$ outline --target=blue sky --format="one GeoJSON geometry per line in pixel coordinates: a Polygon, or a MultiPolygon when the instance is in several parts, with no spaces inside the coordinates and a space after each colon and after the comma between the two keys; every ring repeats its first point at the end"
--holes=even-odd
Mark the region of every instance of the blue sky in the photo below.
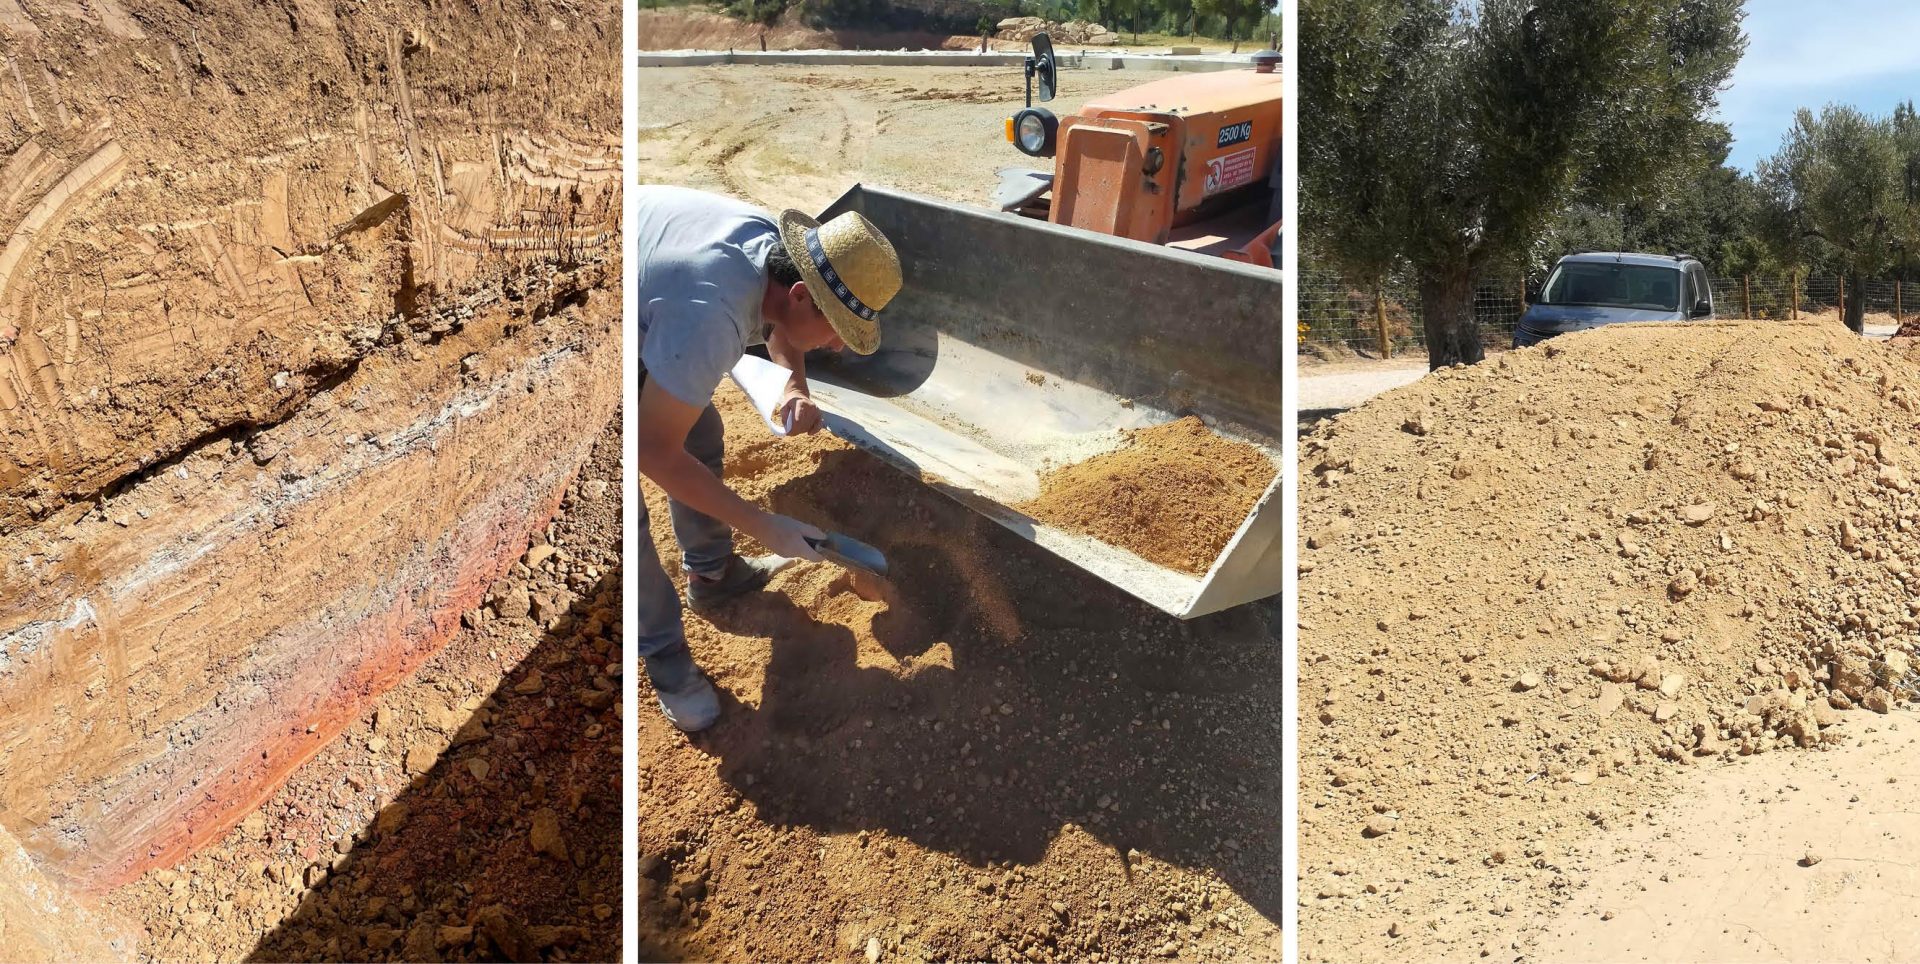
{"type": "Polygon", "coordinates": [[[1791,0],[1747,0],[1745,26],[1750,45],[1720,100],[1720,119],[1729,124],[1735,137],[1728,163],[1751,172],[1755,162],[1776,152],[1798,106],[1817,109],[1830,102],[1849,103],[1874,116],[1889,113],[1897,102],[1920,97],[1920,4],[1909,0],[1824,0],[1820,3],[1791,0]]]}

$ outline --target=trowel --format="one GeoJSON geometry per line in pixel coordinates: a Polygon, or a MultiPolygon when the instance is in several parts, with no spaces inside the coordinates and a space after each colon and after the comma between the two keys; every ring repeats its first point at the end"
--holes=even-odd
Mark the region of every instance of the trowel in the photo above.
{"type": "Polygon", "coordinates": [[[884,555],[874,547],[839,533],[829,533],[822,539],[806,538],[807,543],[828,560],[849,569],[864,573],[883,580],[888,577],[888,564],[884,555]]]}

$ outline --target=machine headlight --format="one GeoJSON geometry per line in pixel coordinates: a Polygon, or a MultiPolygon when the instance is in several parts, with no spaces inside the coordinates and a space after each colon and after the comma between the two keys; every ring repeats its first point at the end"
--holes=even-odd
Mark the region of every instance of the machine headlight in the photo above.
{"type": "Polygon", "coordinates": [[[1058,121],[1052,113],[1042,108],[1027,108],[1015,115],[1013,121],[1014,142],[1021,151],[1030,156],[1040,157],[1051,156],[1054,152],[1058,121]]]}

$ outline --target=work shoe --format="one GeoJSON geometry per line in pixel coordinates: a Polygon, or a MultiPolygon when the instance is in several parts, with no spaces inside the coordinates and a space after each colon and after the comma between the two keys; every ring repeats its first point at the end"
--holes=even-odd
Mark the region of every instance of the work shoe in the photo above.
{"type": "Polygon", "coordinates": [[[670,723],[683,732],[694,733],[707,729],[717,722],[721,709],[716,690],[703,674],[697,671],[675,692],[656,690],[658,702],[664,715],[670,723]]]}
{"type": "Polygon", "coordinates": [[[688,576],[687,598],[689,607],[697,612],[703,612],[740,595],[764,588],[775,574],[797,563],[799,559],[773,555],[745,558],[736,554],[728,559],[725,570],[719,577],[710,579],[694,574],[688,576]]]}

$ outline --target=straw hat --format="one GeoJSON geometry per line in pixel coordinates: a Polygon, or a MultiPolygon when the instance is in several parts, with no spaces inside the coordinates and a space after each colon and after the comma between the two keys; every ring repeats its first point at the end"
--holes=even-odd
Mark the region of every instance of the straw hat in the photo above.
{"type": "Polygon", "coordinates": [[[855,352],[866,356],[875,352],[881,340],[877,314],[896,295],[902,284],[901,267],[893,246],[870,221],[857,212],[846,212],[823,224],[801,212],[789,209],[780,216],[781,237],[814,300],[843,341],[855,352]]]}

